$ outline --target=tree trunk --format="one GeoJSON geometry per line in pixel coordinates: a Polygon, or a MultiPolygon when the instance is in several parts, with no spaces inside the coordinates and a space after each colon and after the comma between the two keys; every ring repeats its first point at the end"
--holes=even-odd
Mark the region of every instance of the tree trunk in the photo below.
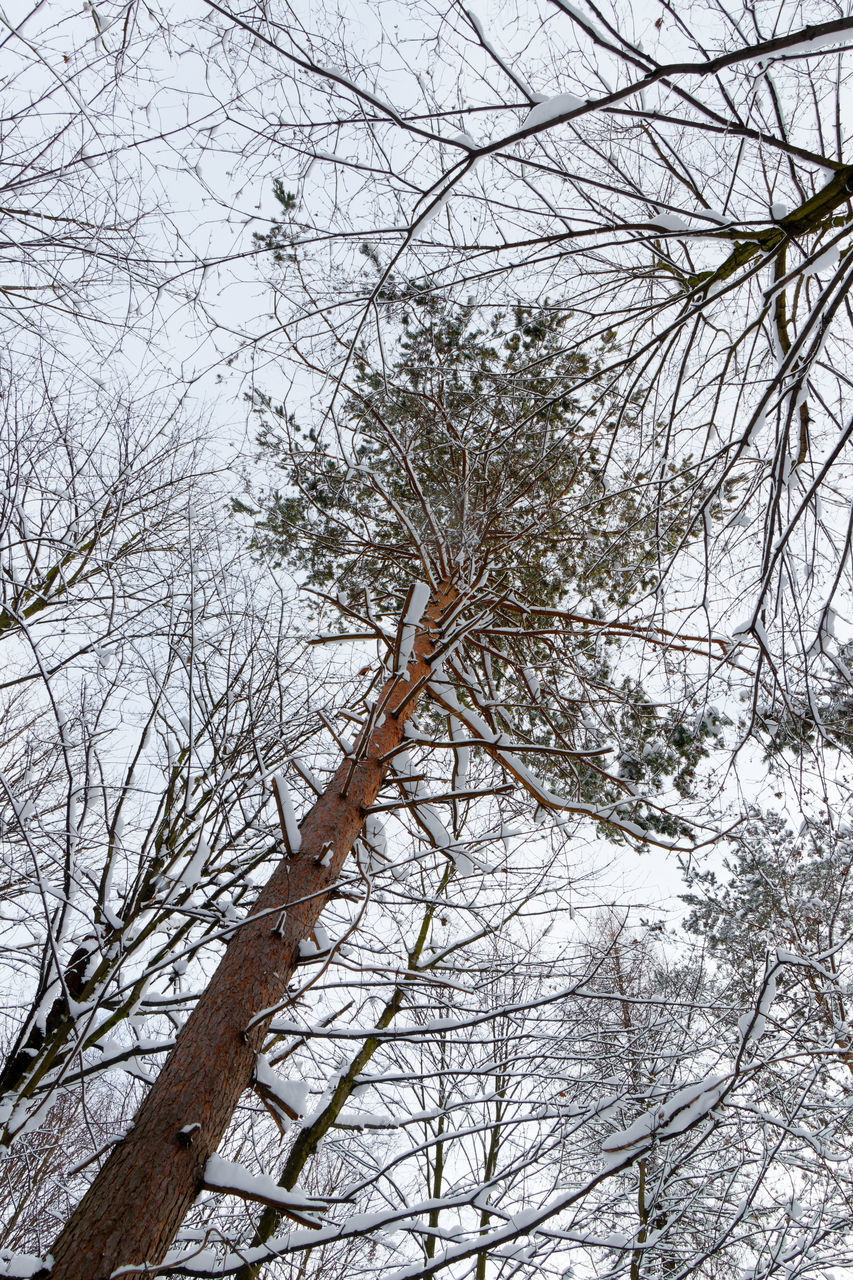
{"type": "Polygon", "coordinates": [[[210,983],[181,1032],[171,1054],[139,1110],[127,1135],[113,1150],[54,1245],[50,1280],[105,1280],[120,1266],[124,1277],[137,1276],[162,1260],[200,1188],[205,1163],[221,1142],[243,1091],[251,1084],[256,1054],[261,1050],[272,1014],[247,1027],[257,1015],[281,1002],[298,963],[300,941],[308,939],[377,794],[389,764],[384,758],[402,743],[404,725],[418,703],[418,681],[427,676],[443,613],[454,601],[456,591],[445,583],[433,593],[404,678],[392,677],[384,686],[381,703],[388,709],[377,721],[357,765],[346,759],[302,823],[300,852],[283,858],[259,896],[246,922],[236,931],[210,983]]]}

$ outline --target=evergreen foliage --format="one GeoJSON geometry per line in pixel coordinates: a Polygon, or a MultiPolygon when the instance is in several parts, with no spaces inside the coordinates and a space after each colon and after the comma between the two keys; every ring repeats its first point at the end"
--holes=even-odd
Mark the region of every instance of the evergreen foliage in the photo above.
{"type": "Polygon", "coordinates": [[[493,729],[536,746],[536,768],[582,803],[619,805],[619,814],[649,830],[674,834],[685,829],[669,815],[651,812],[636,796],[672,785],[686,795],[715,728],[677,705],[657,705],[625,660],[632,635],[610,621],[655,590],[661,563],[675,553],[686,536],[697,487],[688,465],[671,473],[668,486],[651,482],[641,460],[654,450],[655,426],[599,382],[598,367],[612,345],[612,336],[589,354],[569,344],[567,308],[548,302],[498,313],[472,303],[446,302],[412,284],[384,291],[386,318],[395,322],[398,337],[392,359],[359,347],[340,408],[322,427],[302,428],[285,406],[258,392],[259,441],[264,467],[283,476],[258,501],[254,543],[259,555],[297,570],[325,600],[336,600],[351,629],[353,619],[399,614],[414,581],[452,581],[480,615],[454,646],[448,671],[463,702],[485,712],[493,729]],[[472,703],[471,685],[483,695],[472,703]]]}

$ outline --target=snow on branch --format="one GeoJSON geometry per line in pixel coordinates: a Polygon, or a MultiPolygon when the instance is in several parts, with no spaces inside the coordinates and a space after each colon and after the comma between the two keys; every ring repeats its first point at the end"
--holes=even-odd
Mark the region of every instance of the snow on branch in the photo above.
{"type": "Polygon", "coordinates": [[[429,585],[421,581],[417,581],[410,587],[405,607],[400,619],[395,647],[396,665],[395,670],[398,675],[404,675],[412,656],[417,629],[420,625],[431,594],[429,585]]]}
{"type": "Polygon", "coordinates": [[[204,1169],[203,1182],[205,1189],[231,1194],[269,1206],[304,1226],[320,1229],[322,1221],[313,1215],[327,1211],[328,1206],[326,1202],[309,1196],[297,1189],[289,1191],[279,1185],[268,1175],[254,1175],[238,1164],[214,1154],[209,1157],[204,1169]]]}
{"type": "Polygon", "coordinates": [[[300,850],[302,838],[301,831],[297,822],[289,791],[282,775],[278,773],[274,777],[274,789],[282,830],[289,853],[294,854],[300,850]]]}
{"type": "Polygon", "coordinates": [[[710,1076],[679,1089],[670,1097],[655,1104],[627,1128],[609,1136],[602,1145],[606,1168],[622,1163],[627,1154],[639,1155],[651,1145],[652,1141],[684,1133],[717,1106],[731,1085],[731,1076],[710,1076]]]}

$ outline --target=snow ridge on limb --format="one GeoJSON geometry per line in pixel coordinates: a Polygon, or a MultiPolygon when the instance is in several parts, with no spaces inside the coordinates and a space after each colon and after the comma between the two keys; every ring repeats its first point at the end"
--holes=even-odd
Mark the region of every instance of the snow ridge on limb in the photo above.
{"type": "Polygon", "coordinates": [[[264,1054],[258,1054],[255,1067],[254,1084],[255,1091],[272,1114],[282,1132],[287,1120],[298,1121],[305,1115],[308,1087],[304,1081],[283,1078],[273,1068],[264,1054]]]}
{"type": "Polygon", "coordinates": [[[282,1188],[270,1176],[253,1174],[237,1163],[212,1154],[205,1164],[202,1180],[205,1189],[228,1193],[269,1206],[304,1226],[320,1228],[323,1219],[315,1215],[325,1213],[328,1208],[328,1202],[310,1196],[296,1188],[289,1190],[282,1188]]]}
{"type": "Polygon", "coordinates": [[[399,676],[405,673],[411,658],[416,634],[431,595],[430,587],[422,581],[417,581],[410,588],[400,620],[395,648],[396,652],[395,671],[399,676]]]}
{"type": "Polygon", "coordinates": [[[606,1167],[621,1163],[628,1153],[634,1158],[650,1146],[653,1141],[683,1133],[716,1107],[732,1084],[731,1075],[714,1075],[683,1087],[656,1104],[624,1130],[608,1136],[602,1144],[606,1167]]]}
{"type": "Polygon", "coordinates": [[[301,847],[301,832],[296,819],[290,793],[282,774],[276,774],[273,780],[276,799],[282,831],[288,852],[292,854],[298,853],[301,847]]]}

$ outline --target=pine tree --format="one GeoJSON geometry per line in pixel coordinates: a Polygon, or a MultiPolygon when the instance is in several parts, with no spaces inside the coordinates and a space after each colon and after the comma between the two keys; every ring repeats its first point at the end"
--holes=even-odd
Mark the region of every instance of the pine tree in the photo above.
{"type": "MultiPolygon", "coordinates": [[[[272,497],[258,521],[257,550],[301,569],[347,625],[375,637],[384,653],[373,675],[374,699],[356,742],[299,827],[283,779],[276,779],[285,853],[233,940],[124,1140],[114,1149],[55,1245],[52,1280],[102,1280],[122,1265],[125,1275],[160,1262],[198,1191],[242,1092],[249,1086],[273,1011],[282,1004],[301,953],[386,780],[413,737],[448,751],[454,762],[443,804],[472,798],[463,762],[467,752],[482,752],[494,763],[495,787],[517,786],[543,812],[587,815],[615,832],[644,840],[683,829],[639,792],[676,773],[685,788],[701,749],[678,715],[661,715],[637,682],[617,673],[616,652],[626,638],[643,643],[671,640],[624,623],[619,610],[654,586],[658,555],[677,543],[685,527],[679,476],[662,498],[659,484],[646,491],[640,465],[647,424],[622,421],[617,448],[605,398],[586,404],[572,395],[572,381],[590,371],[590,358],[562,345],[563,312],[545,305],[482,323],[474,306],[437,305],[407,288],[387,299],[401,318],[399,352],[390,368],[373,365],[366,350],[356,354],[350,392],[327,428],[301,435],[287,411],[261,396],[263,454],[283,468],[288,489],[272,497]]],[[[437,846],[456,862],[463,858],[431,804],[414,791],[404,798],[437,846]]]]}
{"type": "Polygon", "coordinates": [[[797,834],[778,813],[753,810],[732,842],[730,854],[723,861],[724,878],[710,869],[692,869],[687,875],[688,892],[683,899],[692,908],[685,923],[688,930],[704,938],[719,967],[719,985],[724,998],[738,1009],[746,1036],[753,1020],[765,1028],[772,1007],[772,1023],[785,1030],[815,1061],[822,1073],[836,1055],[853,1073],[853,1043],[848,1025],[849,942],[853,921],[848,888],[853,862],[853,842],[846,825],[806,819],[797,834]]]}

